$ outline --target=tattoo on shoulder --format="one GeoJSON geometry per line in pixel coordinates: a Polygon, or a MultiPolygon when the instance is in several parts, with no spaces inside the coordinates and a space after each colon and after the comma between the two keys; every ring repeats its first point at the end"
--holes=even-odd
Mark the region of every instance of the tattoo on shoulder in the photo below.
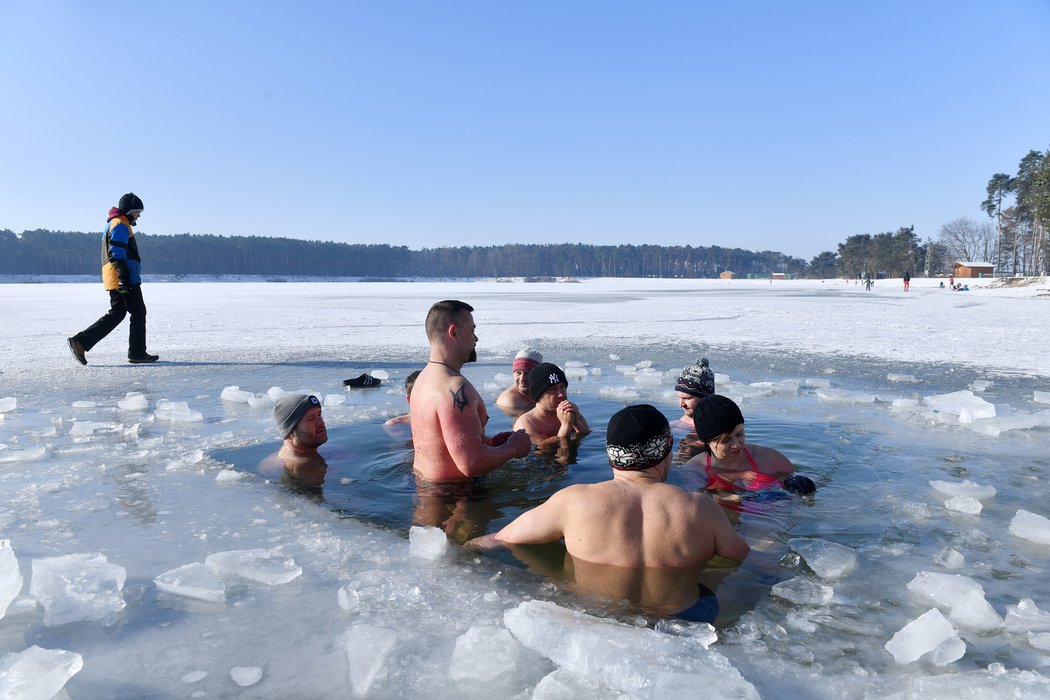
{"type": "Polygon", "coordinates": [[[450,390],[452,397],[453,407],[458,409],[462,412],[469,404],[468,398],[465,389],[465,385],[462,385],[459,389],[454,392],[450,390]]]}

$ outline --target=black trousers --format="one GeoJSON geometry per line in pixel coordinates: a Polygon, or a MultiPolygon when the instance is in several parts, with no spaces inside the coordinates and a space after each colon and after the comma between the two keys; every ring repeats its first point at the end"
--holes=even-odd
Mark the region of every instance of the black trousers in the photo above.
{"type": "Polygon", "coordinates": [[[126,315],[130,314],[129,342],[128,358],[143,357],[146,353],[146,310],[140,285],[132,285],[126,295],[114,290],[109,291],[111,305],[109,311],[88,328],[74,336],[74,340],[80,343],[86,351],[90,350],[120,324],[126,315]]]}

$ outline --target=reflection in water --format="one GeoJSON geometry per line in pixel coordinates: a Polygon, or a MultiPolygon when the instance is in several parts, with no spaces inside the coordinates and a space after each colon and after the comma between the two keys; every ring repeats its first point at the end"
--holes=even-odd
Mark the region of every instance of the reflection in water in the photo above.
{"type": "Polygon", "coordinates": [[[722,579],[736,569],[736,563],[725,560],[726,567],[721,569],[715,559],[706,566],[681,568],[625,567],[594,563],[572,557],[560,543],[549,545],[512,545],[507,548],[531,571],[552,580],[557,585],[613,613],[635,613],[663,617],[670,616],[685,620],[715,623],[720,610],[719,601],[714,591],[722,579]]]}

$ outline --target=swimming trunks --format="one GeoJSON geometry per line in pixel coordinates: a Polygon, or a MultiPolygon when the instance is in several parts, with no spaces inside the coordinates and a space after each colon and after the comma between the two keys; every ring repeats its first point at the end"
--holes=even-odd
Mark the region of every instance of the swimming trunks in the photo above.
{"type": "Polygon", "coordinates": [[[708,588],[698,583],[699,598],[689,608],[673,614],[671,617],[687,621],[714,623],[720,611],[719,603],[715,594],[708,588]]]}
{"type": "Polygon", "coordinates": [[[712,468],[710,451],[706,456],[705,474],[707,477],[707,490],[729,491],[748,490],[752,491],[770,488],[781,488],[781,483],[776,477],[759,472],[756,463],[747,449],[742,449],[750,465],[755,472],[755,478],[747,484],[740,484],[736,482],[732,482],[719,474],[715,473],[712,468]]]}

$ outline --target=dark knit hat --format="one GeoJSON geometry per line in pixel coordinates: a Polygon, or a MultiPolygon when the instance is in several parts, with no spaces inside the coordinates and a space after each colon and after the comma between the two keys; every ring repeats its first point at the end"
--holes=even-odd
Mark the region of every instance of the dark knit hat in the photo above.
{"type": "Polygon", "coordinates": [[[130,192],[123,195],[118,202],[118,208],[125,214],[132,211],[144,209],[144,205],[141,199],[133,193],[130,192]]]}
{"type": "Polygon", "coordinates": [[[561,383],[568,384],[567,380],[564,373],[560,368],[553,364],[544,362],[537,365],[530,370],[528,376],[529,393],[533,401],[538,401],[542,394],[557,384],[561,383]]]}
{"type": "Polygon", "coordinates": [[[714,372],[709,368],[709,360],[705,357],[701,357],[694,363],[685,368],[676,383],[675,390],[700,398],[714,394],[715,390],[714,372]]]}
{"type": "Polygon", "coordinates": [[[294,429],[298,423],[311,407],[320,406],[320,402],[316,396],[303,394],[288,394],[277,400],[273,410],[273,415],[282,439],[287,437],[294,429]]]}
{"type": "Polygon", "coordinates": [[[693,415],[696,432],[699,439],[705,442],[733,430],[736,426],[744,423],[744,418],[737,404],[727,397],[721,395],[713,394],[702,399],[693,411],[693,415]]]}
{"type": "Polygon", "coordinates": [[[606,450],[611,466],[615,469],[625,471],[637,471],[646,469],[660,464],[671,451],[673,440],[668,420],[659,410],[648,404],[627,406],[613,415],[609,422],[607,430],[606,450]]]}

